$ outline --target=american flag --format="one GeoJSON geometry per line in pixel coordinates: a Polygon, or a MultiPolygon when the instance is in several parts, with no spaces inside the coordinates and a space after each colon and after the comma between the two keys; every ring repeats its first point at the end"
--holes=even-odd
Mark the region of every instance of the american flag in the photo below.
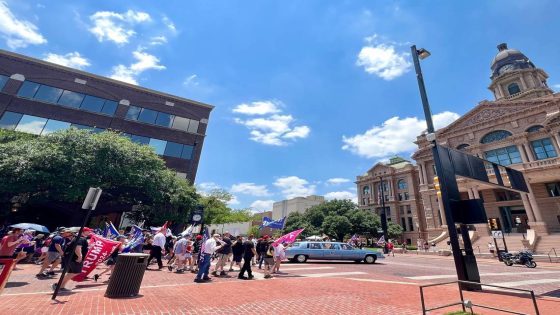
{"type": "MultiPolygon", "coordinates": [[[[204,253],[205,249],[205,245],[206,241],[210,238],[208,227],[205,227],[203,234],[202,242],[201,246],[200,251],[201,254],[204,253]]],[[[201,256],[203,255],[199,255],[201,256]]]]}
{"type": "Polygon", "coordinates": [[[357,234],[354,234],[348,242],[349,245],[350,243],[350,245],[354,243],[354,241],[358,240],[358,238],[357,234]]]}

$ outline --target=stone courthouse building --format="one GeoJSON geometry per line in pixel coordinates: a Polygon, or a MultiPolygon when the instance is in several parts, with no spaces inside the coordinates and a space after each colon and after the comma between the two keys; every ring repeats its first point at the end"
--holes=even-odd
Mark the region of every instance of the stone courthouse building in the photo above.
{"type": "MultiPolygon", "coordinates": [[[[463,199],[482,198],[488,219],[499,223],[509,238],[508,247],[516,249],[522,246],[528,246],[541,252],[560,247],[560,93],[555,94],[548,86],[546,81],[548,77],[544,70],[538,68],[519,50],[508,48],[506,44],[500,44],[496,55],[491,64],[490,90],[496,99],[492,101],[484,100],[456,121],[436,132],[436,138],[438,143],[523,172],[529,187],[529,194],[520,194],[465,179],[458,180],[463,199]]],[[[409,239],[421,238],[430,241],[441,242],[446,240],[447,223],[433,185],[435,170],[430,146],[423,133],[417,139],[418,150],[412,155],[417,165],[407,165],[407,169],[414,169],[415,174],[409,173],[402,177],[399,171],[387,164],[396,181],[407,178],[410,196],[414,196],[412,204],[417,206],[412,215],[413,224],[406,226],[410,231],[412,227],[420,227],[420,231],[415,234],[408,231],[404,238],[409,239]]],[[[357,181],[360,205],[364,208],[378,208],[377,200],[367,202],[370,182],[360,175],[357,181]]],[[[474,246],[486,247],[487,242],[491,240],[488,224],[473,225],[472,237],[474,246]]],[[[489,168],[488,173],[492,180],[493,171],[489,168]]],[[[375,175],[375,170],[370,177],[375,175]]]]}

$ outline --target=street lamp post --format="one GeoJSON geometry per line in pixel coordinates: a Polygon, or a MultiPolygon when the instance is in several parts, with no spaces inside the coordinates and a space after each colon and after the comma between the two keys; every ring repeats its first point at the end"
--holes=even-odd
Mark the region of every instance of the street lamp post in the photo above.
{"type": "Polygon", "coordinates": [[[385,195],[384,190],[383,179],[382,175],[377,177],[380,179],[381,207],[382,205],[381,218],[381,224],[385,241],[384,245],[383,250],[385,254],[388,254],[388,249],[387,245],[386,245],[389,240],[388,237],[388,232],[387,217],[385,203],[385,195]]]}
{"type": "Polygon", "coordinates": [[[414,44],[411,48],[411,53],[413,58],[423,109],[427,126],[427,133],[426,138],[432,145],[432,155],[433,155],[436,173],[441,183],[441,197],[448,229],[449,237],[458,278],[460,280],[468,280],[465,262],[463,256],[460,246],[456,226],[454,222],[450,200],[447,187],[452,187],[447,184],[456,178],[450,178],[443,168],[441,159],[436,145],[435,132],[431,113],[426,92],[423,78],[420,66],[419,59],[424,59],[431,55],[426,49],[417,49],[414,44]]]}

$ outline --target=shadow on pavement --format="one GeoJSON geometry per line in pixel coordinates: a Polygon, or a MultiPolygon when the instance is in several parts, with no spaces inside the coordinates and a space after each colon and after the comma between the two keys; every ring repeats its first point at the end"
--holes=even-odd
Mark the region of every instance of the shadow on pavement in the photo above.
{"type": "Polygon", "coordinates": [[[29,282],[9,282],[5,285],[5,289],[6,288],[21,287],[29,284],[29,282]]]}

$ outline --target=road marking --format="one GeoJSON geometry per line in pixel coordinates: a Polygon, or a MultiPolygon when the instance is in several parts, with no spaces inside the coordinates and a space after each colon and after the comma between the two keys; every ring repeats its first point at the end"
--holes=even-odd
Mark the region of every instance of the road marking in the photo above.
{"type": "MultiPolygon", "coordinates": [[[[560,273],[560,272],[556,271],[538,271],[536,272],[507,272],[485,273],[481,273],[480,276],[495,276],[516,275],[526,275],[549,274],[556,274],[560,273]]],[[[458,276],[455,274],[450,274],[446,275],[439,275],[423,276],[405,277],[412,280],[425,280],[440,279],[451,278],[455,278],[458,276]]]]}
{"type": "Polygon", "coordinates": [[[531,280],[517,281],[507,282],[491,283],[490,285],[504,286],[507,287],[514,287],[526,285],[539,284],[545,284],[557,282],[560,282],[560,279],[556,278],[552,279],[539,279],[531,280]]]}
{"type": "Polygon", "coordinates": [[[350,280],[367,282],[386,283],[391,284],[395,284],[410,285],[419,286],[419,283],[407,282],[394,281],[384,280],[369,279],[351,278],[346,278],[344,279],[350,280]]]}
{"type": "Polygon", "coordinates": [[[340,276],[355,275],[359,275],[368,274],[365,272],[335,272],[331,273],[327,273],[307,274],[299,275],[297,276],[314,278],[327,277],[335,277],[340,276]]]}
{"type": "Polygon", "coordinates": [[[287,267],[281,266],[281,270],[289,271],[308,270],[320,270],[331,269],[335,269],[335,267],[287,267]]]}

